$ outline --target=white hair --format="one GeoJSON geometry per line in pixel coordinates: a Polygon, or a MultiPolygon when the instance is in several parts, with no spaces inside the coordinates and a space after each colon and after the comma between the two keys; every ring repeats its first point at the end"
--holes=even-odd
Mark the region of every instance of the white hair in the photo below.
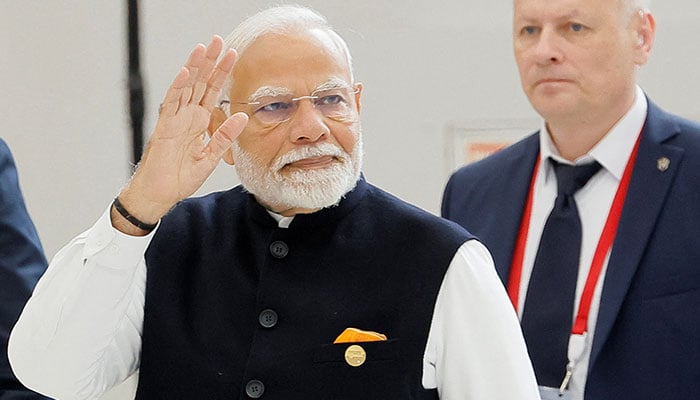
{"type": "MultiPolygon", "coordinates": [[[[328,22],[325,17],[310,8],[297,5],[282,5],[263,10],[249,17],[236,27],[224,40],[225,49],[231,48],[235,49],[240,57],[253,42],[263,35],[272,33],[279,34],[301,32],[313,29],[317,29],[327,32],[331,39],[345,55],[352,80],[354,81],[351,54],[347,44],[328,22]]],[[[233,81],[229,76],[222,89],[222,96],[227,98],[233,81]]]]}
{"type": "Polygon", "coordinates": [[[622,0],[623,4],[623,7],[626,7],[629,13],[632,14],[637,12],[641,10],[646,12],[649,11],[650,7],[651,0],[622,0]]]}

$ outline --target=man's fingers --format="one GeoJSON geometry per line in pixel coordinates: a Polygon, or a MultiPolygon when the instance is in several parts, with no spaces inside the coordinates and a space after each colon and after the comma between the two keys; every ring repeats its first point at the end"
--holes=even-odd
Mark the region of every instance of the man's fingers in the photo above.
{"type": "Polygon", "coordinates": [[[224,43],[222,38],[218,35],[213,35],[212,39],[207,49],[206,58],[216,60],[221,52],[223,48],[224,43]]]}
{"type": "Polygon", "coordinates": [[[221,92],[223,85],[230,75],[237,56],[236,52],[232,49],[228,49],[211,73],[206,86],[206,90],[200,104],[208,110],[210,110],[217,104],[215,104],[221,92]]]}
{"type": "Polygon", "coordinates": [[[236,57],[235,51],[231,50],[226,52],[218,63],[216,61],[223,47],[223,40],[220,36],[215,35],[209,45],[197,44],[190,54],[185,65],[178,73],[167,92],[159,111],[159,115],[173,116],[181,109],[191,104],[203,107],[209,111],[213,109],[223,86],[233,67],[236,57]]]}
{"type": "Polygon", "coordinates": [[[183,88],[189,79],[190,72],[186,67],[182,67],[176,76],[168,90],[163,101],[160,108],[160,115],[173,116],[177,112],[180,98],[181,97],[183,88]]]}
{"type": "Polygon", "coordinates": [[[185,62],[185,67],[189,70],[190,74],[189,78],[185,84],[179,100],[180,102],[180,106],[183,107],[190,103],[191,99],[192,99],[193,87],[196,81],[201,67],[206,54],[207,48],[201,43],[196,45],[190,54],[186,63],[185,62]]]}
{"type": "Polygon", "coordinates": [[[199,66],[193,89],[191,101],[193,103],[199,104],[207,88],[207,83],[221,51],[223,47],[223,39],[216,34],[208,46],[199,66]]]}
{"type": "Polygon", "coordinates": [[[208,145],[210,155],[216,159],[219,160],[230,147],[243,130],[248,122],[248,116],[244,113],[239,112],[228,118],[213,135],[208,145]]]}

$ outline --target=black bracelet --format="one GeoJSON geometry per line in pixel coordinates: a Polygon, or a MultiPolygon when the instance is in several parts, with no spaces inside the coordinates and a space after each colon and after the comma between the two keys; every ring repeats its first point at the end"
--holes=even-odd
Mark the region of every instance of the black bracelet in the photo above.
{"type": "Polygon", "coordinates": [[[149,232],[153,230],[158,224],[148,224],[141,221],[129,213],[123,206],[120,201],[118,197],[115,197],[112,205],[113,205],[117,212],[129,222],[133,225],[142,230],[149,232]]]}

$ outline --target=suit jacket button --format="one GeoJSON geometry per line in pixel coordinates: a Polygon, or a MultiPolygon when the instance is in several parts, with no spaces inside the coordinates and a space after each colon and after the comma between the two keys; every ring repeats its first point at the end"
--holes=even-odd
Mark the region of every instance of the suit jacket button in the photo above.
{"type": "Polygon", "coordinates": [[[289,251],[289,248],[287,244],[282,241],[274,241],[274,242],[270,244],[269,249],[272,256],[276,258],[281,259],[287,256],[289,251]]]}
{"type": "Polygon", "coordinates": [[[248,397],[255,399],[259,398],[263,395],[264,391],[264,386],[262,382],[258,380],[250,380],[246,385],[245,390],[248,397]]]}
{"type": "Polygon", "coordinates": [[[262,327],[267,328],[271,328],[276,325],[278,321],[278,317],[277,313],[273,310],[269,309],[264,309],[259,315],[259,322],[262,327]]]}

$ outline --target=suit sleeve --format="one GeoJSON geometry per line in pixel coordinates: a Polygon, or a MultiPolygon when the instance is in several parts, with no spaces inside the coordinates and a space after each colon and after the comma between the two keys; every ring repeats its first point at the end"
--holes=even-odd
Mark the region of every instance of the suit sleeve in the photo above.
{"type": "Polygon", "coordinates": [[[453,174],[448,181],[444,190],[442,199],[441,208],[441,216],[447,219],[450,219],[450,214],[449,210],[451,201],[451,194],[454,177],[453,174]]]}
{"type": "Polygon", "coordinates": [[[20,190],[16,168],[10,151],[4,141],[0,140],[0,343],[2,350],[0,354],[0,396],[4,399],[40,399],[45,397],[33,393],[22,386],[11,371],[6,352],[9,334],[37,281],[46,269],[46,260],[37,233],[28,213],[20,190]]]}

